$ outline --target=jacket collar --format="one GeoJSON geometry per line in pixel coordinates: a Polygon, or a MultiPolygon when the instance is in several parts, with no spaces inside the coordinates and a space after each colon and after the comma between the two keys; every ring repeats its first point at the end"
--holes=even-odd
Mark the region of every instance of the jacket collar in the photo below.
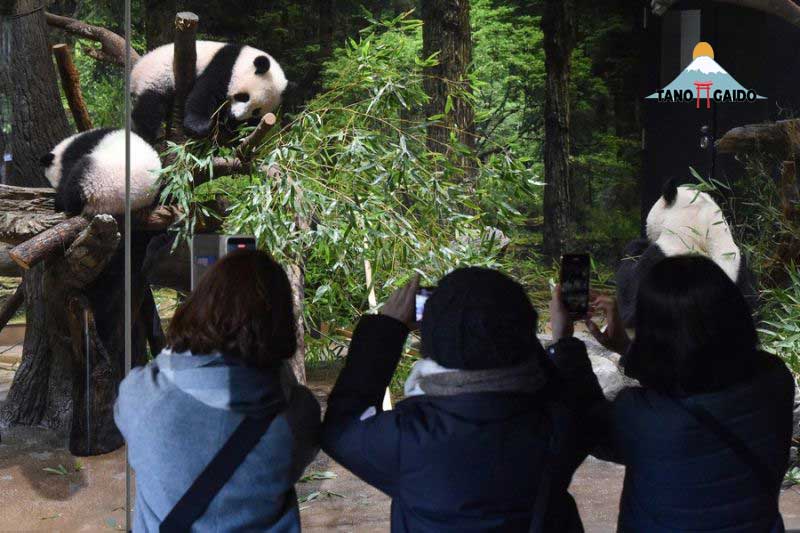
{"type": "Polygon", "coordinates": [[[155,363],[162,375],[179,389],[199,401],[213,408],[227,410],[249,415],[258,415],[273,408],[276,403],[285,401],[281,387],[279,371],[271,372],[244,366],[236,361],[217,352],[207,355],[195,355],[190,352],[175,353],[166,348],[157,358],[155,363]]]}

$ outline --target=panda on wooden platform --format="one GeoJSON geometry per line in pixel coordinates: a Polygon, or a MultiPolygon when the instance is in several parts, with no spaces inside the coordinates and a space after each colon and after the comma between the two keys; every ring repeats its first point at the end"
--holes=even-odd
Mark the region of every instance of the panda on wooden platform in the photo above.
{"type": "Polygon", "coordinates": [[[627,325],[633,325],[635,317],[635,302],[640,280],[654,264],[665,257],[688,254],[703,254],[712,260],[739,286],[752,308],[757,303],[752,275],[740,250],[736,244],[721,209],[709,195],[690,186],[678,186],[676,181],[672,180],[666,184],[663,194],[650,210],[646,222],[646,238],[633,241],[626,246],[616,273],[617,295],[622,320],[627,325]]]}
{"type": "MultiPolygon", "coordinates": [[[[220,117],[223,123],[240,123],[260,118],[277,108],[288,83],[280,65],[267,53],[252,47],[211,41],[197,41],[196,79],[185,103],[184,129],[189,136],[197,138],[207,138],[212,130],[214,116],[223,104],[227,104],[220,117]]],[[[131,89],[135,104],[132,114],[134,130],[150,143],[155,142],[172,105],[175,88],[173,69],[174,44],[168,44],[152,50],[136,62],[131,72],[131,89]]]]}
{"type": "MultiPolygon", "coordinates": [[[[122,215],[125,209],[125,131],[121,129],[99,128],[69,136],[54,147],[52,151],[41,158],[47,179],[56,190],[55,206],[57,211],[63,211],[70,215],[84,214],[91,216],[99,214],[122,215]]],[[[131,147],[131,201],[133,211],[153,205],[158,193],[158,180],[161,169],[161,162],[155,150],[139,136],[132,133],[130,137],[131,147]]]]}

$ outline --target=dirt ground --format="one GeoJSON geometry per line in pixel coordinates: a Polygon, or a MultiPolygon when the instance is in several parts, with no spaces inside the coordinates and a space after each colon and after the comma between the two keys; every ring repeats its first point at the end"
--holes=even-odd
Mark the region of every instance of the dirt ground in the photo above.
{"type": "MultiPolygon", "coordinates": [[[[3,431],[0,449],[0,531],[85,531],[124,530],[125,482],[124,450],[97,457],[77,459],[64,448],[64,439],[42,428],[15,428],[3,431]]],[[[389,530],[390,500],[383,494],[364,484],[321,452],[307,470],[307,476],[328,479],[310,479],[298,484],[303,530],[311,532],[384,532],[389,530]]],[[[576,473],[571,490],[578,503],[587,531],[600,533],[614,531],[624,468],[590,458],[576,473]]],[[[789,489],[782,492],[781,507],[788,528],[800,528],[800,490],[789,489]]],[[[310,374],[310,387],[322,401],[330,389],[331,373],[316,373],[310,374]]]]}

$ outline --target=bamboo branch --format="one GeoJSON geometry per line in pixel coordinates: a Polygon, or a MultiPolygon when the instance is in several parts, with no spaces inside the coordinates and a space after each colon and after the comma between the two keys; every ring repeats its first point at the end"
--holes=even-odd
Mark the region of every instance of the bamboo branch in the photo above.
{"type": "Polygon", "coordinates": [[[172,117],[170,121],[173,129],[172,140],[176,142],[183,142],[186,138],[183,127],[186,99],[194,84],[196,76],[196,36],[199,18],[196,14],[189,12],[179,12],[175,18],[175,32],[173,52],[173,72],[175,87],[175,92],[172,111],[172,117]]]}
{"type": "Polygon", "coordinates": [[[25,297],[24,282],[21,282],[14,293],[0,308],[0,330],[2,330],[16,313],[24,301],[25,297]]]}
{"type": "Polygon", "coordinates": [[[55,57],[62,85],[69,107],[74,119],[77,129],[81,132],[89,130],[93,128],[92,122],[82,94],[80,80],[78,72],[73,62],[71,53],[67,44],[58,44],[51,47],[55,57]]]}
{"type": "MultiPolygon", "coordinates": [[[[107,29],[89,24],[75,19],[46,12],[45,13],[47,24],[83,38],[95,41],[101,44],[101,49],[89,48],[86,53],[97,60],[112,62],[124,66],[126,46],[125,39],[121,36],[107,29]]],[[[140,57],[136,51],[131,49],[131,62],[136,62],[140,57]]]]}

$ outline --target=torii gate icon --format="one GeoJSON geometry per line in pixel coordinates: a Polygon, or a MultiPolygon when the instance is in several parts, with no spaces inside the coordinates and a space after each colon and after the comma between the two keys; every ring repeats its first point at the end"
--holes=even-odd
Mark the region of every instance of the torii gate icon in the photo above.
{"type": "Polygon", "coordinates": [[[701,91],[705,89],[706,95],[706,108],[710,110],[710,88],[713,84],[713,82],[694,82],[696,89],[696,108],[699,109],[700,107],[701,91]]]}

